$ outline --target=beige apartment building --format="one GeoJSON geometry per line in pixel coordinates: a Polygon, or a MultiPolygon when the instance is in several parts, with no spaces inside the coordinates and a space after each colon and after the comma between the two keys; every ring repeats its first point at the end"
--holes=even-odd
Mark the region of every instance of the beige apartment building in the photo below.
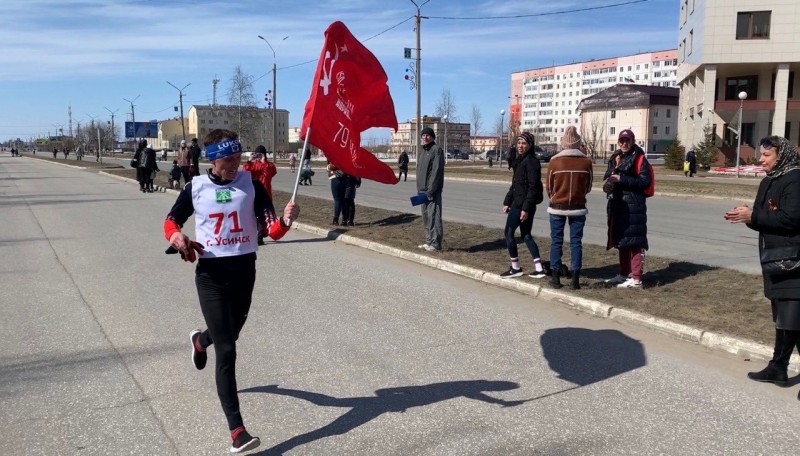
{"type": "Polygon", "coordinates": [[[605,159],[617,149],[617,140],[619,132],[625,129],[631,129],[636,137],[636,143],[650,156],[660,157],[666,150],[667,146],[677,137],[679,92],[678,88],[625,84],[619,84],[584,99],[579,106],[580,116],[580,134],[589,152],[596,159],[601,158],[605,159]]]}
{"type": "MultiPolygon", "coordinates": [[[[426,127],[432,128],[436,137],[435,142],[443,148],[450,152],[458,150],[465,152],[469,150],[470,146],[470,123],[446,122],[440,117],[430,116],[423,116],[420,130],[426,127]]],[[[408,152],[411,156],[416,157],[416,147],[417,123],[415,117],[406,122],[398,124],[398,130],[392,134],[389,150],[390,154],[398,154],[403,151],[408,152]]]]}
{"type": "MultiPolygon", "coordinates": [[[[191,105],[186,120],[187,136],[196,137],[202,142],[202,138],[211,130],[220,128],[237,131],[239,123],[240,110],[238,106],[226,105],[191,105]]],[[[253,137],[249,142],[245,137],[241,138],[245,149],[253,149],[258,145],[264,145],[268,151],[273,151],[272,138],[272,130],[273,122],[271,109],[253,107],[241,112],[243,125],[249,123],[253,125],[253,137]]],[[[282,109],[277,109],[277,151],[287,150],[289,111],[282,109]]]]}
{"type": "Polygon", "coordinates": [[[583,99],[615,85],[625,83],[663,87],[677,87],[677,50],[671,49],[636,54],[526,70],[512,73],[508,125],[508,131],[529,131],[535,135],[537,144],[558,144],[567,126],[574,125],[580,130],[580,116],[577,109],[583,99]]]}
{"type": "Polygon", "coordinates": [[[742,160],[748,160],[755,152],[753,147],[763,136],[774,135],[784,136],[800,145],[800,93],[800,41],[797,37],[797,29],[800,24],[800,2],[796,0],[680,0],[680,14],[678,82],[681,89],[679,112],[679,139],[687,147],[702,140],[703,126],[709,124],[714,129],[721,152],[728,159],[735,157],[736,135],[726,127],[730,124],[736,128],[738,109],[742,106],[742,160]],[[743,102],[739,97],[742,91],[748,95],[743,102]]]}

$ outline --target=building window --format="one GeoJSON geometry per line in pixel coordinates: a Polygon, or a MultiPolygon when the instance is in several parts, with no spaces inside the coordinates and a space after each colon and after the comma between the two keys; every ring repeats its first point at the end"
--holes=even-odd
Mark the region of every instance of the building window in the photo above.
{"type": "Polygon", "coordinates": [[[616,117],[616,110],[611,110],[611,119],[615,119],[616,117]]]}
{"type": "Polygon", "coordinates": [[[654,109],[654,117],[656,117],[657,119],[658,115],[658,110],[656,109],[654,109]]]}
{"type": "Polygon", "coordinates": [[[652,148],[652,152],[657,152],[657,144],[653,144],[652,148]]]}
{"type": "Polygon", "coordinates": [[[693,47],[693,30],[690,30],[689,34],[688,49],[688,55],[691,55],[693,47]]]}
{"type": "Polygon", "coordinates": [[[665,134],[668,135],[670,134],[670,128],[671,127],[667,126],[665,128],[665,134]]]}
{"type": "Polygon", "coordinates": [[[657,135],[658,133],[658,126],[653,126],[653,135],[657,135]]]}
{"type": "Polygon", "coordinates": [[[615,133],[615,127],[610,127],[610,135],[614,135],[615,133]]]}
{"type": "Polygon", "coordinates": [[[666,111],[666,116],[667,118],[671,118],[671,109],[668,108],[666,111]]]}
{"type": "Polygon", "coordinates": [[[609,150],[610,152],[614,152],[615,150],[615,144],[609,144],[609,150]]]}
{"type": "Polygon", "coordinates": [[[757,12],[739,12],[737,16],[736,39],[769,39],[771,11],[759,11],[757,12]]]}
{"type": "MultiPolygon", "coordinates": [[[[793,97],[793,90],[795,74],[794,72],[790,72],[789,75],[788,87],[787,94],[787,98],[792,99],[793,97]]],[[[775,100],[775,95],[776,75],[774,72],[772,75],[771,91],[770,94],[770,99],[775,100]]]]}
{"type": "Polygon", "coordinates": [[[758,76],[753,75],[751,76],[743,76],[727,78],[726,83],[725,100],[739,100],[738,95],[741,91],[745,91],[748,95],[748,99],[754,100],[757,99],[758,87],[758,76]]]}

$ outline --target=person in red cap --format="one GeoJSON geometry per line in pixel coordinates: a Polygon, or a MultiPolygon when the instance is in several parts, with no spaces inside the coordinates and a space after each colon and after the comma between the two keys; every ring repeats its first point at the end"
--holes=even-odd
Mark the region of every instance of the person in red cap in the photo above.
{"type": "Polygon", "coordinates": [[[649,188],[652,178],[649,165],[643,151],[635,142],[635,135],[629,128],[621,131],[618,137],[619,148],[610,158],[604,177],[605,182],[603,189],[608,196],[607,212],[608,220],[608,232],[607,249],[617,248],[619,252],[619,274],[604,282],[621,288],[641,288],[644,263],[643,251],[649,248],[647,236],[647,211],[645,190],[649,188]]]}
{"type": "Polygon", "coordinates": [[[208,133],[204,140],[207,156],[212,165],[206,175],[195,177],[185,185],[164,222],[164,233],[171,246],[185,261],[192,262],[198,259],[195,275],[195,281],[202,313],[208,329],[203,331],[196,329],[190,333],[192,359],[195,369],[202,370],[206,365],[208,348],[213,345],[216,357],[215,376],[217,391],[231,434],[232,441],[231,452],[238,453],[256,448],[260,443],[258,437],[251,436],[245,428],[240,410],[235,373],[237,341],[249,313],[256,276],[257,227],[274,239],[280,239],[299,215],[299,207],[292,201],[286,204],[281,218],[276,215],[271,198],[261,183],[253,178],[249,172],[239,170],[242,147],[235,132],[216,128],[208,133]],[[195,240],[181,232],[181,228],[193,213],[195,221],[195,240]]]}

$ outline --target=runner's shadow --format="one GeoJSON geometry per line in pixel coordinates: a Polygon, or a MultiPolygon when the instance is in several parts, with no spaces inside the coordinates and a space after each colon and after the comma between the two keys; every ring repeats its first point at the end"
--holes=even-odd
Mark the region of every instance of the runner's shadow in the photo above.
{"type": "Polygon", "coordinates": [[[638,341],[616,330],[593,330],[582,328],[557,328],[545,330],[539,341],[550,369],[558,374],[558,378],[568,381],[580,387],[590,385],[636,369],[645,366],[647,362],[644,346],[638,341]]]}
{"type": "Polygon", "coordinates": [[[318,406],[350,408],[347,412],[332,422],[318,429],[291,438],[257,454],[264,455],[279,455],[299,446],[331,436],[344,434],[386,413],[395,412],[404,412],[413,407],[425,406],[450,399],[462,397],[507,407],[512,407],[523,404],[526,400],[507,401],[489,396],[485,392],[514,390],[520,386],[516,383],[505,381],[473,380],[436,383],[427,385],[379,389],[375,391],[375,396],[363,397],[338,398],[318,393],[284,388],[272,385],[243,389],[243,393],[249,392],[264,393],[288,396],[308,401],[318,406]]]}

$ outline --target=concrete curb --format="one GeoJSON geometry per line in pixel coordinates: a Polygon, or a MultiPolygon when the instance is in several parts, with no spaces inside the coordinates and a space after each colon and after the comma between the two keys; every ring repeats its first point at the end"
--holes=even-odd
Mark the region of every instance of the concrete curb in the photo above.
{"type": "MultiPolygon", "coordinates": [[[[545,288],[541,285],[510,279],[502,279],[499,275],[474,268],[438,259],[421,253],[411,252],[346,234],[295,221],[292,228],[358,247],[389,255],[476,280],[491,285],[511,290],[534,297],[541,297],[598,317],[611,319],[651,329],[664,334],[701,345],[712,350],[724,352],[745,358],[767,361],[772,358],[772,347],[752,341],[701,329],[627,309],[617,308],[602,302],[576,296],[566,292],[545,288]]],[[[791,358],[789,370],[800,373],[800,356],[795,354],[791,358]]],[[[100,174],[131,183],[139,183],[133,179],[99,171],[100,174]]],[[[159,191],[177,195],[180,191],[159,187],[159,191]]],[[[65,166],[80,168],[72,165],[50,162],[65,166]]]]}
{"type": "MultiPolygon", "coordinates": [[[[294,222],[293,228],[366,249],[396,257],[479,281],[487,284],[514,291],[534,297],[541,297],[553,302],[570,307],[595,316],[647,328],[678,339],[698,344],[712,350],[724,352],[745,358],[766,361],[772,359],[772,347],[755,342],[709,331],[631,310],[615,307],[602,302],[576,296],[566,292],[546,288],[541,285],[510,279],[502,279],[499,275],[474,268],[446,261],[420,253],[412,252],[355,237],[354,235],[340,233],[304,223],[294,222]]],[[[800,356],[792,355],[790,370],[800,373],[800,356]]]]}

